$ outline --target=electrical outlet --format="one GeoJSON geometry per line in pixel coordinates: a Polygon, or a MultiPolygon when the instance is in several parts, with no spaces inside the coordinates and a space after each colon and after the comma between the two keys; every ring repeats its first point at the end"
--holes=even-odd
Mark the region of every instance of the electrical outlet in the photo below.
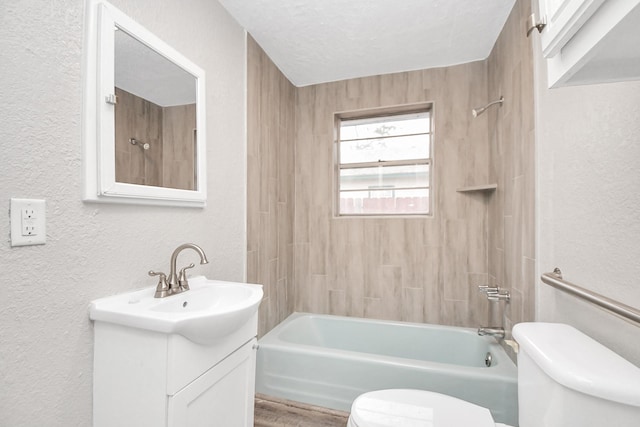
{"type": "Polygon", "coordinates": [[[38,233],[36,221],[37,221],[36,214],[36,210],[30,204],[28,207],[21,209],[21,226],[22,236],[36,236],[38,233]]]}
{"type": "Polygon", "coordinates": [[[18,246],[46,244],[45,200],[37,199],[19,199],[11,198],[11,246],[18,246]]]}

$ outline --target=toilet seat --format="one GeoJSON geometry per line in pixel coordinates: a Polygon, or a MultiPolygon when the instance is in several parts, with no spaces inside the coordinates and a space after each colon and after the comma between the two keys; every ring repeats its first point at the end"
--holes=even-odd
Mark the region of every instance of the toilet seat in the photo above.
{"type": "Polygon", "coordinates": [[[353,402],[349,419],[348,427],[466,427],[470,426],[479,427],[495,427],[496,425],[488,409],[479,406],[463,400],[437,393],[423,390],[390,389],[370,392],[362,394],[353,402]]]}

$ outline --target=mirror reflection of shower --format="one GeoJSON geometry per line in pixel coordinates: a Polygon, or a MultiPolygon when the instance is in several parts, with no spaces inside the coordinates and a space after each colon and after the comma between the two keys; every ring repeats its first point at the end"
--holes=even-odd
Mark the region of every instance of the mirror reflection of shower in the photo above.
{"type": "Polygon", "coordinates": [[[474,118],[477,117],[482,114],[486,110],[493,105],[498,104],[502,105],[504,98],[502,95],[498,100],[491,102],[484,106],[480,108],[476,108],[472,110],[472,115],[474,118]]]}
{"type": "Polygon", "coordinates": [[[150,144],[149,143],[145,143],[134,138],[130,138],[129,141],[132,145],[136,145],[143,149],[144,150],[149,150],[150,146],[150,144]]]}

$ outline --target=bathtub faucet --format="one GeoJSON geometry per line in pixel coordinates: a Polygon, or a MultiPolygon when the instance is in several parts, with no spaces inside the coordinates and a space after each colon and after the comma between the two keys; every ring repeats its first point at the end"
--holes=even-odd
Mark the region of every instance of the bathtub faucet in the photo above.
{"type": "MultiPolygon", "coordinates": [[[[496,303],[503,302],[510,303],[510,293],[508,290],[481,284],[478,288],[480,292],[486,295],[488,301],[496,303]]],[[[486,336],[486,335],[494,337],[498,339],[505,339],[505,330],[503,326],[489,326],[487,327],[480,327],[477,332],[481,336],[486,336]]],[[[492,311],[492,307],[490,305],[489,310],[490,318],[494,319],[491,315],[492,311]]]]}
{"type": "Polygon", "coordinates": [[[505,331],[503,327],[480,327],[477,332],[478,332],[478,335],[483,336],[492,336],[496,338],[503,339],[505,338],[505,331]]]}

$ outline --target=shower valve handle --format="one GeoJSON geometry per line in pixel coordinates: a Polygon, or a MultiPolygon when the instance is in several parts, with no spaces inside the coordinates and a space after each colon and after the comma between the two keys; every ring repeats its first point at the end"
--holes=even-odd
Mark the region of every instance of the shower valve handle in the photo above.
{"type": "Polygon", "coordinates": [[[509,302],[510,300],[510,295],[509,291],[503,290],[498,291],[500,292],[492,293],[488,293],[486,298],[490,301],[504,301],[509,302]]]}
{"type": "Polygon", "coordinates": [[[495,287],[492,287],[488,285],[479,285],[478,287],[479,291],[488,295],[490,294],[494,294],[499,292],[499,288],[495,287]]]}

